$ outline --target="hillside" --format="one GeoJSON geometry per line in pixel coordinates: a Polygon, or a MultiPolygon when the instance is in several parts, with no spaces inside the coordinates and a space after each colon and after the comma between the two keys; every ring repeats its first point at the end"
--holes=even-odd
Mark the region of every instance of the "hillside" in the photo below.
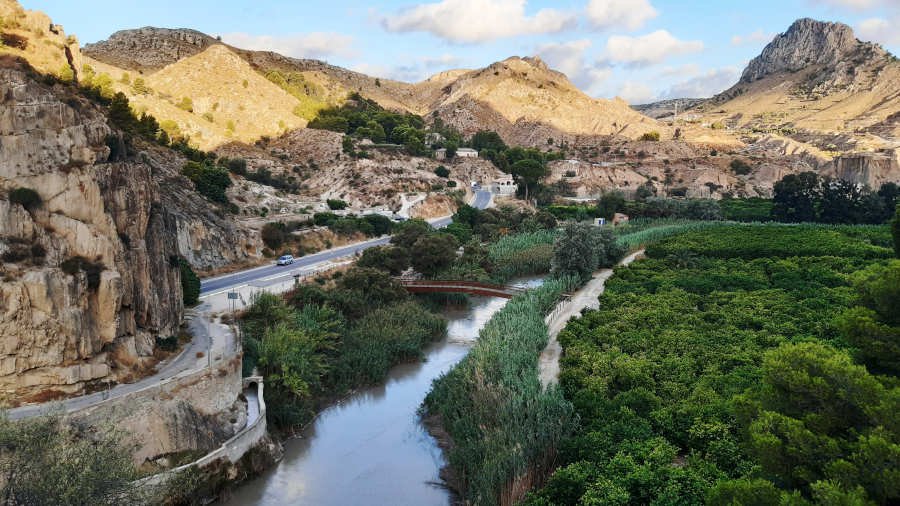
{"type": "MultiPolygon", "coordinates": [[[[270,52],[248,51],[221,44],[217,40],[194,31],[143,28],[115,33],[109,40],[86,46],[84,52],[93,60],[111,66],[104,69],[119,76],[126,71],[144,73],[148,82],[155,81],[157,74],[177,75],[202,62],[197,60],[214,49],[220,53],[227,51],[242,58],[249,65],[239,74],[245,77],[248,68],[276,82],[293,95],[323,105],[341,103],[351,92],[358,92],[389,109],[406,111],[429,117],[435,112],[447,123],[468,134],[484,129],[496,130],[508,143],[545,146],[548,139],[575,141],[576,137],[616,135],[634,139],[649,131],[659,131],[665,136],[671,134],[665,127],[633,110],[622,100],[595,100],[578,90],[564,74],[551,70],[538,58],[511,58],[479,70],[460,70],[445,72],[419,83],[410,84],[365,75],[315,60],[290,58],[270,52]]],[[[278,133],[270,127],[260,127],[259,132],[238,132],[241,140],[278,133]]],[[[214,90],[214,76],[200,75],[194,70],[195,83],[214,90]]],[[[281,110],[282,105],[273,102],[269,108],[281,110]]],[[[184,118],[174,120],[190,129],[184,118]]],[[[205,138],[204,144],[213,144],[212,140],[205,138]]],[[[248,92],[258,102],[256,94],[248,92]]]]}
{"type": "Polygon", "coordinates": [[[900,66],[896,58],[876,44],[858,41],[848,25],[802,19],[797,21],[784,33],[779,35],[755,58],[747,65],[738,84],[695,109],[710,123],[716,123],[753,133],[782,133],[802,142],[806,142],[826,151],[839,152],[875,149],[896,146],[900,136],[900,66]]]}

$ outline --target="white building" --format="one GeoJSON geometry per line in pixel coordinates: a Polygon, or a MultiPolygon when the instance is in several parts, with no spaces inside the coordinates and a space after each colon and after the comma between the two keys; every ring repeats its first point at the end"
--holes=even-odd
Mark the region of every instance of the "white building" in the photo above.
{"type": "MultiPolygon", "coordinates": [[[[456,158],[478,158],[479,156],[478,151],[470,148],[459,148],[456,153],[456,158]]],[[[440,160],[445,160],[446,156],[447,150],[442,148],[435,151],[435,159],[440,160]]]]}
{"type": "Polygon", "coordinates": [[[518,186],[515,182],[512,176],[507,174],[493,181],[491,187],[491,191],[495,194],[501,196],[508,196],[513,195],[518,191],[518,186]]]}

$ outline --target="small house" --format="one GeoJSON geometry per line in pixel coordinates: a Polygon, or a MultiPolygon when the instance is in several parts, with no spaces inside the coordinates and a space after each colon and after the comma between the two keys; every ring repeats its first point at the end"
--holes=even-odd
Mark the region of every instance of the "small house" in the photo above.
{"type": "Polygon", "coordinates": [[[507,174],[493,181],[491,188],[492,192],[497,195],[504,196],[514,195],[517,191],[518,187],[512,176],[507,174]]]}

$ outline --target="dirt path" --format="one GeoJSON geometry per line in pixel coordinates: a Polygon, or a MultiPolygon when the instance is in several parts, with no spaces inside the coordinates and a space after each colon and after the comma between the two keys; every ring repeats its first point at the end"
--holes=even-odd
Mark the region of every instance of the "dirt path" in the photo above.
{"type": "MultiPolygon", "coordinates": [[[[540,379],[543,387],[557,383],[560,370],[559,361],[562,350],[557,337],[572,317],[579,317],[583,309],[599,309],[599,297],[604,291],[605,283],[613,274],[613,269],[604,269],[595,273],[592,279],[569,299],[561,302],[545,320],[548,326],[549,340],[540,357],[539,370],[540,379]]],[[[622,266],[630,264],[643,254],[645,250],[640,250],[624,258],[618,265],[622,266]]]]}

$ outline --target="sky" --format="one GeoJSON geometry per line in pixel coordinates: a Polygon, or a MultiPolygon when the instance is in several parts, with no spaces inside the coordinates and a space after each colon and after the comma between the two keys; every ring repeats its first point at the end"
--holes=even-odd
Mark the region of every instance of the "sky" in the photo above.
{"type": "Polygon", "coordinates": [[[103,40],[116,30],[149,26],[196,29],[242,48],[277,51],[288,56],[314,58],[379,77],[415,82],[441,71],[458,68],[479,68],[512,56],[539,56],[552,67],[563,72],[586,93],[597,98],[621,97],[633,104],[671,98],[705,98],[734,85],[745,65],[777,34],[785,31],[795,19],[805,17],[846,23],[855,29],[857,38],[880,43],[894,54],[900,54],[900,0],[440,0],[330,1],[266,0],[19,0],[25,8],[41,10],[85,43],[103,40]]]}

